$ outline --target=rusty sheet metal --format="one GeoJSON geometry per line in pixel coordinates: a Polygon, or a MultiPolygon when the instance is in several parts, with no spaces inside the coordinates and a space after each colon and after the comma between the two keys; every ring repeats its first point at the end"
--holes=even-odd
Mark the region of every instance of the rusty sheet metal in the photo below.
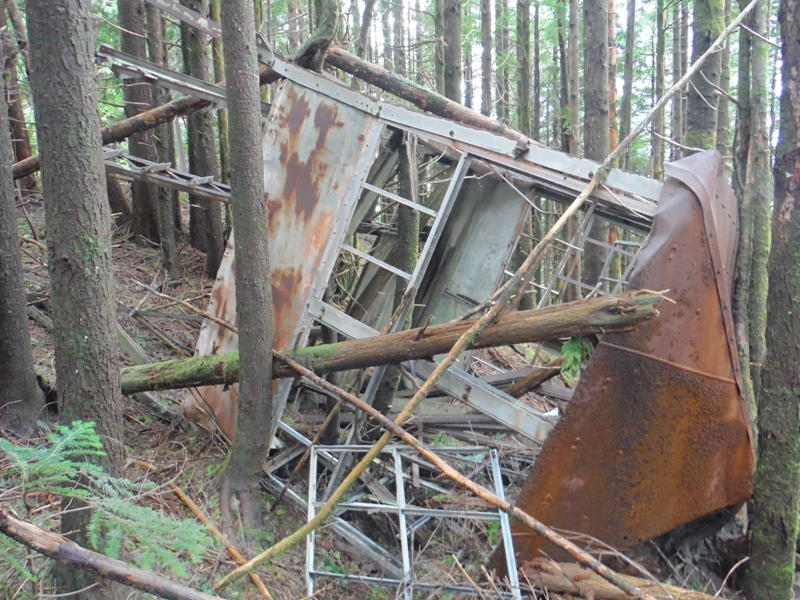
{"type": "MultiPolygon", "coordinates": [[[[329,278],[336,249],[341,242],[358,196],[361,183],[365,178],[378,146],[382,125],[376,117],[286,81],[276,95],[264,137],[264,161],[270,259],[272,269],[275,348],[291,347],[308,333],[306,309],[309,300],[329,278]]],[[[213,413],[220,426],[231,436],[235,430],[237,386],[211,386],[187,391],[183,398],[183,406],[191,413],[213,413]]],[[[235,322],[235,257],[230,241],[213,288],[208,312],[228,322],[235,322]]],[[[237,349],[238,337],[218,324],[205,321],[195,351],[196,355],[228,352],[237,349]]],[[[275,412],[281,413],[283,406],[279,399],[275,412]]]]}
{"type": "MultiPolygon", "coordinates": [[[[730,299],[738,228],[736,199],[726,179],[722,159],[716,151],[707,151],[671,164],[649,238],[638,254],[630,288],[666,290],[676,304],[662,303],[661,316],[628,333],[605,334],[580,380],[571,403],[549,437],[517,502],[521,508],[549,526],[589,534],[623,551],[716,510],[746,501],[751,495],[754,460],[749,417],[742,395],[733,335],[730,299]]],[[[514,528],[516,551],[523,561],[538,557],[541,550],[556,559],[567,559],[564,553],[518,523],[514,528]]],[[[493,563],[502,572],[504,562],[497,555],[493,563]]]]}

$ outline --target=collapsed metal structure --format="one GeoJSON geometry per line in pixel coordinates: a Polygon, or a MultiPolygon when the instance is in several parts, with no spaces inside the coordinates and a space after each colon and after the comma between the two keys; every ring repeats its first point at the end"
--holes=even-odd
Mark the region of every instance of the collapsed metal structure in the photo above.
{"type": "MultiPolygon", "coordinates": [[[[544,447],[520,504],[545,524],[584,531],[622,549],[749,497],[753,462],[748,415],[741,399],[738,366],[730,316],[731,275],[735,257],[737,207],[718,155],[705,153],[670,166],[666,183],[613,169],[568,233],[552,244],[527,292],[539,307],[589,293],[603,294],[632,287],[674,290],[677,303],[659,319],[631,334],[605,335],[575,392],[552,386],[538,390],[572,402],[551,436],[556,420],[492,384],[499,378],[512,381],[525,371],[482,378],[472,373],[470,355],[438,381],[440,391],[544,447]],[[577,276],[582,254],[592,248],[606,256],[603,268],[593,281],[577,276]],[[609,222],[621,235],[599,240],[590,235],[597,220],[609,222]],[[653,226],[648,243],[638,249],[653,226]]],[[[274,54],[262,40],[258,58],[284,78],[264,112],[264,168],[277,349],[305,345],[316,328],[325,327],[348,339],[449,321],[480,305],[509,277],[518,249],[536,238],[586,186],[599,164],[374,99],[329,76],[306,71],[274,54]],[[400,205],[419,216],[419,256],[411,273],[398,267],[397,215],[400,205]],[[413,139],[419,184],[411,198],[400,196],[395,184],[400,152],[413,139]]],[[[230,188],[211,179],[180,172],[168,164],[150,164],[115,150],[106,153],[108,171],[129,179],[144,179],[207,198],[228,201],[230,188]]],[[[222,106],[225,90],[103,47],[100,54],[121,77],[144,77],[179,92],[198,95],[222,106]]],[[[358,422],[350,426],[343,446],[315,451],[309,513],[330,494],[348,471],[360,440],[358,422]],[[317,490],[316,469],[327,468],[327,487],[317,490]]],[[[188,389],[182,399],[187,412],[212,421],[231,435],[235,431],[237,385],[188,389]]],[[[236,323],[235,260],[231,235],[207,310],[225,322],[236,323]]],[[[274,422],[297,443],[270,463],[275,469],[293,459],[311,443],[281,420],[293,382],[284,379],[276,384],[274,422]]],[[[195,350],[199,355],[236,350],[236,334],[212,321],[205,321],[195,350]]],[[[387,370],[378,366],[369,371],[347,374],[343,384],[372,403],[387,370]]],[[[431,516],[402,507],[402,470],[395,447],[396,501],[387,510],[398,514],[404,557],[408,558],[407,519],[431,516]]],[[[377,545],[340,518],[335,525],[371,559],[387,558],[377,545]]],[[[215,36],[215,25],[168,0],[147,0],[215,36]]],[[[510,576],[511,596],[518,596],[507,522],[502,524],[506,542],[494,565],[510,576]]],[[[542,542],[515,528],[514,548],[524,558],[538,555],[542,542]]],[[[389,580],[409,586],[415,581],[409,561],[393,565],[389,580]]],[[[424,379],[436,368],[435,358],[406,365],[409,379],[424,379]]],[[[311,537],[308,570],[310,589],[315,575],[311,537]]],[[[269,472],[267,483],[279,490],[281,482],[269,472]]],[[[493,466],[494,483],[502,486],[499,466],[493,466]]]]}

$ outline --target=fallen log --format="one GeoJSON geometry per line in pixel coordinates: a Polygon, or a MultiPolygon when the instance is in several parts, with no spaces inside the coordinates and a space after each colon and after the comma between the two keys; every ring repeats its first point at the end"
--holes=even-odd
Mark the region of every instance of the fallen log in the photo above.
{"type": "MultiPolygon", "coordinates": [[[[192,96],[184,96],[115,123],[102,129],[102,144],[105,145],[122,141],[134,134],[153,129],[178,117],[206,108],[211,105],[210,101],[192,96]]],[[[40,155],[36,154],[13,164],[13,173],[14,179],[19,179],[40,170],[40,155]]],[[[281,76],[268,67],[261,66],[259,72],[260,84],[264,85],[278,80],[281,76]]],[[[224,82],[217,85],[225,86],[224,82]]]]}
{"type": "Polygon", "coordinates": [[[427,112],[477,128],[500,134],[511,139],[538,145],[526,136],[492,119],[408,80],[400,77],[388,70],[364,60],[338,47],[332,47],[326,58],[326,64],[341,70],[404,100],[427,112]]]}
{"type": "MultiPolygon", "coordinates": [[[[657,308],[663,298],[659,293],[639,291],[616,296],[608,296],[528,311],[502,313],[471,348],[478,348],[548,341],[571,337],[580,337],[612,331],[626,331],[643,321],[658,315],[657,308]]],[[[392,364],[447,353],[459,338],[474,324],[474,319],[424,328],[295,350],[285,350],[285,355],[318,374],[392,364]]],[[[139,392],[236,383],[239,375],[239,357],[237,351],[228,354],[180,359],[126,368],[122,373],[122,392],[126,395],[139,392]]],[[[273,377],[280,378],[295,376],[292,369],[276,358],[273,367],[273,377]]]]}
{"type": "MultiPolygon", "coordinates": [[[[574,595],[583,598],[593,597],[597,600],[628,600],[630,596],[590,570],[573,563],[556,563],[547,559],[535,559],[524,564],[519,568],[526,578],[535,586],[552,593],[561,593],[574,595]]],[[[714,596],[699,592],[660,583],[636,577],[625,577],[628,581],[657,600],[712,600],[714,596]]]]}
{"type": "Polygon", "coordinates": [[[155,573],[134,567],[120,561],[89,550],[59,535],[44,530],[29,522],[19,519],[9,510],[0,507],[0,531],[20,543],[50,558],[79,569],[92,571],[100,576],[155,595],[173,600],[214,600],[220,598],[199,591],[168,579],[155,573]]]}

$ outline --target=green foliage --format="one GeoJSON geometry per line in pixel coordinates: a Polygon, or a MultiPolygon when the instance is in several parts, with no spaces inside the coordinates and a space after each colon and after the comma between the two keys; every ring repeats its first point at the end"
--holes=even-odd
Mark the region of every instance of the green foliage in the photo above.
{"type": "MultiPolygon", "coordinates": [[[[70,499],[80,500],[93,510],[86,537],[94,548],[114,558],[120,558],[125,550],[126,558],[141,568],[150,569],[157,565],[166,567],[179,577],[186,577],[189,571],[183,556],[193,563],[198,563],[212,543],[205,526],[190,520],[176,520],[136,503],[137,496],[154,488],[153,483],[134,483],[128,479],[109,475],[104,467],[91,461],[106,456],[92,422],[75,421],[71,426],[55,425],[55,429],[46,434],[47,443],[40,446],[18,446],[0,437],[0,449],[10,462],[0,481],[4,496],[20,497],[28,509],[31,494],[47,494],[62,495],[62,506],[70,499]]],[[[25,577],[34,578],[32,574],[16,556],[14,551],[2,553],[25,577]]],[[[8,549],[8,541],[4,537],[0,550],[8,549]]]]}
{"type": "Polygon", "coordinates": [[[563,362],[561,372],[568,383],[572,384],[579,373],[582,365],[592,354],[594,347],[586,338],[572,338],[562,345],[563,362]]]}

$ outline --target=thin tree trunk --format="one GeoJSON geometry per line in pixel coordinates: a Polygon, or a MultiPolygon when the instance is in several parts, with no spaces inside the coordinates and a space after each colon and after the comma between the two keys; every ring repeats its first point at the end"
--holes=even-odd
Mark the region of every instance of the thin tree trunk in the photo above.
{"type": "Polygon", "coordinates": [[[462,0],[442,0],[444,5],[443,13],[444,67],[444,96],[458,103],[462,103],[462,59],[461,55],[462,33],[462,0]]]}
{"type": "Polygon", "coordinates": [[[504,124],[508,124],[509,119],[508,52],[508,0],[495,0],[495,67],[497,119],[504,124]]]}
{"type": "MultiPolygon", "coordinates": [[[[628,0],[627,9],[627,19],[625,53],[624,80],[620,122],[620,138],[625,139],[631,130],[632,114],[633,81],[636,39],[636,0],[628,0]]],[[[631,152],[628,148],[621,158],[620,167],[625,170],[631,170],[631,152]]]]}
{"type": "MultiPolygon", "coordinates": [[[[464,99],[464,105],[468,108],[472,109],[474,105],[474,95],[472,57],[473,48],[471,35],[467,34],[464,39],[463,60],[464,99]]],[[[470,17],[471,6],[468,2],[463,5],[464,16],[468,21],[470,17]]]]}
{"type": "MultiPolygon", "coordinates": [[[[579,134],[580,112],[580,93],[579,28],[579,16],[580,6],[578,0],[569,0],[569,22],[567,68],[569,80],[569,153],[575,156],[580,156],[580,138],[579,134]]],[[[592,18],[597,19],[596,14],[592,18]]]]}
{"type": "MultiPolygon", "coordinates": [[[[800,313],[796,306],[800,291],[800,272],[797,268],[797,250],[800,245],[800,92],[795,85],[785,85],[781,95],[780,128],[774,175],[776,210],[772,251],[769,261],[769,285],[766,342],[768,350],[763,369],[763,388],[759,398],[759,435],[749,564],[745,586],[748,600],[789,600],[793,598],[796,547],[800,509],[800,395],[800,363],[797,359],[797,348],[800,341],[800,313]]],[[[790,0],[781,0],[778,18],[781,30],[782,80],[791,82],[800,70],[800,5],[790,0]]],[[[762,133],[754,130],[752,145],[762,133]]],[[[758,100],[754,93],[752,99],[755,113],[758,100]]],[[[754,56],[760,52],[753,39],[754,56]]]]}
{"type": "MultiPolygon", "coordinates": [[[[663,95],[665,90],[665,73],[666,47],[665,13],[664,0],[657,0],[656,7],[656,44],[655,59],[656,65],[654,102],[657,103],[663,95]]],[[[653,118],[652,160],[653,164],[653,177],[658,180],[663,180],[664,176],[665,148],[664,138],[665,134],[665,120],[664,111],[659,111],[653,118]]]]}
{"type": "MultiPolygon", "coordinates": [[[[761,368],[766,356],[765,333],[767,324],[768,268],[771,241],[772,183],[770,176],[770,168],[772,161],[767,107],[768,99],[768,64],[769,46],[761,39],[754,36],[751,61],[752,67],[751,106],[752,124],[748,163],[751,167],[748,177],[753,215],[753,254],[751,274],[751,291],[749,301],[749,351],[754,398],[758,405],[761,389],[761,368]]],[[[762,0],[754,11],[754,30],[765,38],[769,35],[769,17],[770,7],[766,0],[762,0]]]]}
{"type": "Polygon", "coordinates": [[[227,0],[222,22],[225,63],[229,93],[228,99],[230,136],[237,142],[232,149],[231,161],[236,165],[231,174],[231,201],[235,230],[237,319],[239,327],[239,351],[242,358],[238,402],[238,417],[236,433],[220,497],[223,518],[229,531],[231,527],[230,511],[232,496],[238,496],[244,528],[254,527],[261,521],[259,496],[261,468],[269,450],[273,413],[271,353],[274,341],[271,275],[267,238],[268,220],[264,198],[259,81],[253,13],[249,0],[227,0]]]}
{"type": "MultiPolygon", "coordinates": [[[[757,423],[757,409],[751,369],[750,344],[750,303],[753,251],[753,229],[754,217],[753,196],[749,191],[752,186],[752,166],[748,161],[751,138],[751,62],[752,36],[745,28],[740,28],[739,35],[737,101],[737,123],[736,144],[734,150],[734,169],[732,184],[739,200],[739,239],[737,256],[735,286],[733,298],[733,314],[736,340],[744,388],[743,393],[749,407],[753,422],[757,423]]],[[[745,25],[750,29],[754,29],[753,12],[746,17],[745,25]]],[[[747,0],[740,0],[740,9],[747,4],[747,0]]]]}
{"type": "Polygon", "coordinates": [[[491,0],[481,0],[480,6],[481,10],[481,42],[482,46],[481,63],[481,113],[487,117],[491,116],[492,108],[492,34],[491,11],[491,0]]]}
{"type": "MultiPolygon", "coordinates": [[[[158,199],[156,185],[143,181],[135,181],[131,183],[133,222],[133,231],[136,237],[143,236],[154,242],[159,242],[158,199]]],[[[121,51],[142,59],[147,59],[145,35],[145,0],[117,0],[118,19],[121,30],[121,51]]],[[[125,116],[131,117],[144,111],[153,106],[151,95],[151,85],[144,79],[128,80],[125,86],[125,116]]],[[[129,140],[129,151],[132,155],[156,162],[158,158],[155,151],[151,131],[133,134],[129,140]]]]}
{"type": "Polygon", "coordinates": [[[393,42],[391,34],[391,27],[389,18],[390,14],[390,6],[388,0],[381,0],[381,21],[383,37],[384,67],[388,70],[393,70],[393,42]]]}
{"type": "Polygon", "coordinates": [[[533,96],[532,119],[532,138],[536,141],[540,141],[541,135],[541,81],[540,58],[540,25],[539,0],[535,0],[534,11],[533,53],[533,96]]]}
{"type": "Polygon", "coordinates": [[[404,22],[404,9],[402,1],[394,1],[392,4],[392,13],[394,28],[394,39],[393,43],[394,63],[394,70],[400,76],[405,77],[407,74],[407,59],[405,43],[404,22]]]}
{"type": "MultiPolygon", "coordinates": [[[[219,145],[219,156],[220,178],[223,183],[230,183],[230,149],[228,129],[228,112],[226,108],[217,110],[217,118],[219,145]]],[[[225,81],[224,59],[221,41],[214,39],[212,42],[212,53],[214,77],[214,82],[219,83],[225,81]]],[[[210,5],[210,10],[211,18],[217,22],[221,20],[221,0],[211,0],[210,5]]]]}
{"type": "MultiPolygon", "coordinates": [[[[90,0],[27,0],[31,61],[31,80],[42,165],[42,182],[48,238],[48,265],[54,334],[55,363],[61,422],[69,425],[75,420],[94,421],[106,454],[101,460],[112,474],[120,473],[123,457],[122,403],[114,326],[116,322],[110,223],[95,82],[92,13],[90,0]]],[[[56,572],[57,592],[67,594],[80,590],[80,600],[125,597],[124,591],[71,568],[59,567],[56,572]]],[[[89,510],[62,512],[62,531],[75,532],[74,539],[79,543],[86,542],[89,510]]]]}
{"type": "Polygon", "coordinates": [[[368,43],[369,32],[372,22],[375,0],[365,0],[360,31],[356,47],[356,55],[360,58],[364,58],[368,43]]]}
{"type": "Polygon", "coordinates": [[[517,0],[516,38],[517,82],[517,102],[518,130],[524,135],[531,137],[531,59],[530,55],[531,47],[531,29],[530,16],[531,0],[517,0]]]}
{"type": "Polygon", "coordinates": [[[569,82],[569,65],[567,49],[567,4],[568,0],[560,0],[556,6],[558,34],[559,80],[560,85],[559,102],[558,110],[554,110],[554,121],[560,143],[560,149],[564,152],[570,152],[571,144],[571,136],[568,131],[569,127],[570,103],[569,82]]]}
{"type": "Polygon", "coordinates": [[[434,18],[434,31],[435,35],[434,58],[434,68],[436,91],[440,94],[445,94],[445,51],[444,28],[444,9],[446,0],[433,0],[435,13],[434,18]]]}
{"type": "MultiPolygon", "coordinates": [[[[730,123],[730,101],[726,95],[718,93],[716,148],[722,156],[727,157],[731,155],[730,123]]],[[[727,38],[721,54],[721,65],[719,86],[722,92],[729,93],[731,75],[730,70],[731,48],[731,38],[727,38]]],[[[730,23],[732,6],[732,0],[724,0],[724,23],[726,27],[730,23]]]]}
{"type": "MultiPolygon", "coordinates": [[[[678,82],[683,75],[681,60],[682,36],[683,28],[681,22],[680,2],[675,1],[672,10],[673,32],[672,55],[672,81],[673,85],[678,82]]],[[[682,144],[683,138],[683,108],[682,93],[678,92],[673,98],[672,105],[671,137],[677,143],[671,147],[671,159],[674,161],[681,158],[681,152],[678,144],[682,144]]],[[[740,32],[744,31],[740,28],[740,32]]]]}
{"type": "Polygon", "coordinates": [[[619,142],[618,129],[617,104],[617,91],[616,82],[618,74],[617,54],[616,13],[615,0],[608,0],[608,51],[609,55],[608,64],[609,108],[609,150],[612,151],[616,148],[619,142]]]}
{"type": "MultiPolygon", "coordinates": [[[[194,247],[206,253],[206,268],[211,277],[215,276],[223,255],[224,249],[221,208],[220,203],[190,195],[190,241],[194,247]]],[[[191,113],[187,120],[189,171],[198,176],[211,176],[218,177],[218,172],[213,115],[209,108],[191,113]]],[[[208,35],[185,23],[181,23],[181,42],[186,73],[204,81],[210,81],[210,64],[208,35]]],[[[182,5],[203,15],[209,15],[209,0],[181,0],[182,5]]]]}
{"type": "MultiPolygon", "coordinates": [[[[608,30],[608,0],[583,0],[584,20],[584,139],[585,157],[598,162],[603,162],[609,153],[608,30]]],[[[608,252],[605,248],[592,244],[585,244],[584,249],[583,279],[594,285],[599,280],[608,252]]],[[[608,241],[609,229],[608,222],[597,217],[590,231],[590,237],[603,242],[608,241]]]]}
{"type": "MultiPolygon", "coordinates": [[[[0,375],[4,383],[0,390],[0,421],[5,429],[24,436],[31,435],[45,401],[37,382],[26,312],[26,291],[24,282],[17,219],[16,198],[11,171],[13,155],[7,112],[0,110],[0,329],[4,333],[0,338],[0,375]]],[[[6,91],[0,83],[0,91],[6,91]]]]}
{"type": "MultiPolygon", "coordinates": [[[[177,198],[177,194],[171,189],[162,186],[157,189],[158,201],[158,211],[162,253],[165,267],[171,279],[176,280],[180,279],[182,274],[178,254],[176,232],[173,211],[173,204],[177,198]]],[[[147,39],[149,60],[157,65],[166,66],[167,57],[164,42],[164,23],[161,11],[150,5],[146,6],[146,18],[148,35],[147,39]]],[[[170,146],[171,128],[170,124],[163,124],[154,130],[153,140],[159,162],[173,162],[174,158],[170,146]]],[[[157,84],[153,84],[152,96],[155,102],[160,105],[170,101],[169,93],[157,84]]]]}
{"type": "MultiPolygon", "coordinates": [[[[689,65],[689,4],[691,0],[680,0],[681,8],[681,76],[688,72],[689,65]]],[[[681,96],[683,107],[682,111],[683,117],[682,123],[683,127],[682,135],[682,139],[685,139],[687,128],[688,95],[686,91],[688,88],[688,84],[681,92],[681,96]]]]}
{"type": "MultiPolygon", "coordinates": [[[[690,80],[686,116],[687,131],[684,139],[687,146],[695,148],[707,149],[716,147],[716,130],[718,98],[717,88],[720,82],[721,66],[721,53],[715,53],[706,60],[697,74],[690,80]]],[[[724,21],[723,0],[693,0],[692,43],[692,63],[706,52],[713,42],[725,28],[724,21]]]]}

